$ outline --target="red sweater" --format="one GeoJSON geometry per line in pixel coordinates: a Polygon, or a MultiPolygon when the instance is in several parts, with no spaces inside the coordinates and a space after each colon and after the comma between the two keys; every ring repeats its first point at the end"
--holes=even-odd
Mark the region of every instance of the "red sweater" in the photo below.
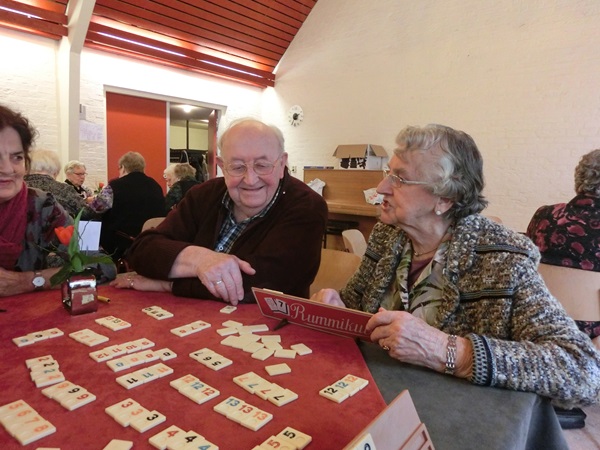
{"type": "MultiPolygon", "coordinates": [[[[245,293],[244,302],[254,301],[250,287],[267,288],[302,297],[308,297],[310,286],[319,268],[322,240],[326,227],[328,212],[326,202],[306,184],[289,175],[286,171],[279,197],[265,217],[254,220],[235,242],[230,253],[250,263],[257,273],[251,276],[242,273],[245,293]]],[[[187,246],[195,245],[214,250],[220,230],[227,212],[221,202],[226,191],[224,178],[216,178],[191,188],[183,199],[158,227],[142,233],[135,241],[131,248],[128,260],[137,272],[147,277],[166,280],[177,255],[187,246]]],[[[204,299],[215,299],[197,277],[174,280],[173,291],[174,295],[204,299]]]]}

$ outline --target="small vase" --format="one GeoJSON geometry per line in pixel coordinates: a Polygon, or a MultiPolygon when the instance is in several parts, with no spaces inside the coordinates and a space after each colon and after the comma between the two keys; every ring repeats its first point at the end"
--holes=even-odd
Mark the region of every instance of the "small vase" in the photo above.
{"type": "Polygon", "coordinates": [[[94,275],[83,273],[79,274],[75,274],[68,278],[61,286],[62,298],[63,305],[68,312],[72,315],[78,315],[97,311],[98,307],[96,283],[96,279],[94,275]]]}

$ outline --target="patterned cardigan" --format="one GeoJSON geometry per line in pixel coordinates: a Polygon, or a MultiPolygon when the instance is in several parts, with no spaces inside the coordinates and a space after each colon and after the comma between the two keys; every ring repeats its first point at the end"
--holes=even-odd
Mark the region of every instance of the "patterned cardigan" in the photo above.
{"type": "MultiPolygon", "coordinates": [[[[555,405],[566,408],[598,402],[600,390],[600,355],[586,335],[580,332],[559,303],[549,292],[537,271],[539,251],[528,238],[480,215],[473,215],[457,221],[447,253],[444,274],[443,297],[433,325],[440,330],[470,339],[474,350],[472,383],[530,392],[552,398],[555,405]]],[[[339,293],[347,307],[375,313],[394,278],[403,245],[408,238],[401,229],[378,222],[370,236],[367,250],[358,270],[339,293]]]]}

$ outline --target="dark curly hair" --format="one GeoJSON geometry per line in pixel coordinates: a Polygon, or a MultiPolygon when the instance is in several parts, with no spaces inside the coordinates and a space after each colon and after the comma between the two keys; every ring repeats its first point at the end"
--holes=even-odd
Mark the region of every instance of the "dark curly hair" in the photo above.
{"type": "Polygon", "coordinates": [[[37,136],[37,132],[28,119],[20,113],[15,111],[4,105],[0,105],[0,130],[3,130],[9,127],[14,129],[19,134],[24,152],[25,164],[26,171],[29,171],[31,161],[30,150],[34,141],[37,136]]]}

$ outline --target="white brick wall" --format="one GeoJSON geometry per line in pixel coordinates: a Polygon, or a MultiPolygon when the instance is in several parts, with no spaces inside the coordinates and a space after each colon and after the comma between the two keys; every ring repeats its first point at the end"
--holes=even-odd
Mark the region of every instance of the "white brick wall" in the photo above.
{"type": "MultiPolygon", "coordinates": [[[[319,0],[279,66],[276,87],[262,90],[88,50],[81,56],[81,103],[87,106],[87,120],[104,127],[105,115],[104,93],[107,85],[178,98],[227,105],[223,124],[241,116],[254,116],[279,125],[284,131],[291,166],[337,164],[331,155],[338,143],[378,143],[391,152],[396,133],[407,124],[444,123],[472,134],[484,156],[490,215],[500,216],[508,226],[523,231],[538,205],[569,200],[573,195],[573,170],[582,154],[600,146],[600,44],[600,3],[596,0],[528,0],[523,2],[476,0],[376,0],[319,0]],[[306,118],[298,128],[287,124],[287,111],[292,104],[302,105],[306,118]]],[[[25,112],[40,130],[39,146],[55,148],[58,141],[58,130],[55,58],[56,42],[0,29],[0,46],[2,50],[0,100],[25,112]]],[[[88,164],[90,184],[106,180],[105,141],[80,143],[80,158],[88,164]]]]}

